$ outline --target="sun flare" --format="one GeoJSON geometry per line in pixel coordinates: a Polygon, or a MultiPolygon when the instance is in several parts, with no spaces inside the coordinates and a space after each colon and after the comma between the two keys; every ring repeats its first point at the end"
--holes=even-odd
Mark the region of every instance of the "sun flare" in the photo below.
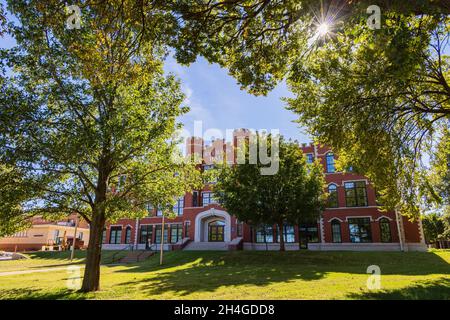
{"type": "Polygon", "coordinates": [[[325,23],[322,23],[318,26],[317,31],[318,36],[322,36],[326,35],[329,31],[329,27],[327,23],[323,22],[325,23]]]}

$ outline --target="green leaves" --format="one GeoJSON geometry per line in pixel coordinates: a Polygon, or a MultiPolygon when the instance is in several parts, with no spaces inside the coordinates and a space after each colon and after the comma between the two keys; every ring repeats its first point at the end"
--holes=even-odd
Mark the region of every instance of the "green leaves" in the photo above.
{"type": "MultiPolygon", "coordinates": [[[[31,4],[26,1],[10,1],[9,7],[21,23],[11,27],[11,34],[17,40],[17,48],[3,51],[2,64],[10,66],[13,70],[1,84],[0,111],[1,129],[0,133],[1,163],[8,167],[21,168],[39,196],[37,204],[21,213],[37,210],[53,214],[77,212],[90,222],[95,215],[102,215],[98,221],[115,220],[121,217],[145,215],[144,205],[149,202],[169,207],[175,199],[199,183],[199,175],[192,165],[171,162],[176,146],[172,139],[174,131],[180,126],[175,119],[189,110],[181,105],[184,97],[177,79],[170,75],[165,77],[162,67],[166,49],[157,42],[157,36],[130,23],[133,6],[124,7],[117,1],[82,8],[82,29],[67,30],[65,26],[66,13],[64,8],[49,1],[31,4]],[[114,12],[114,16],[109,16],[107,12],[114,12]]],[[[20,206],[35,194],[24,189],[23,197],[15,202],[20,206]]]]}
{"type": "Polygon", "coordinates": [[[307,58],[299,61],[288,84],[297,97],[287,100],[289,108],[300,115],[299,122],[307,127],[317,140],[332,147],[340,156],[340,167],[343,168],[350,164],[359,172],[368,176],[381,194],[382,202],[389,209],[400,208],[405,215],[419,215],[419,189],[422,183],[418,172],[426,145],[433,142],[437,129],[450,115],[448,100],[450,93],[447,89],[446,66],[448,59],[444,53],[444,39],[448,37],[448,18],[441,16],[424,16],[420,17],[395,14],[387,14],[384,21],[385,27],[374,32],[361,25],[346,25],[339,36],[329,42],[307,58]]]}
{"type": "Polygon", "coordinates": [[[273,175],[260,175],[261,164],[238,164],[232,167],[225,166],[221,169],[218,181],[214,188],[220,202],[228,211],[242,221],[256,225],[262,223],[279,224],[285,222],[296,224],[302,221],[313,221],[317,219],[325,201],[323,173],[320,164],[316,163],[311,165],[306,164],[306,160],[297,144],[284,141],[281,137],[280,142],[280,160],[279,171],[273,175]]]}

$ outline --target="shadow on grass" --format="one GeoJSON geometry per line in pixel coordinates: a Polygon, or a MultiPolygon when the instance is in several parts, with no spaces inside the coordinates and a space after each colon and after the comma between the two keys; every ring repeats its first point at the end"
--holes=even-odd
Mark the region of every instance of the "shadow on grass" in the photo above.
{"type": "MultiPolygon", "coordinates": [[[[405,253],[327,252],[198,252],[173,252],[166,255],[164,266],[159,266],[157,258],[153,257],[143,263],[132,265],[128,268],[116,272],[134,273],[149,272],[149,277],[133,281],[125,282],[118,285],[128,288],[134,287],[149,297],[172,292],[181,297],[200,292],[213,292],[219,287],[247,285],[259,286],[263,287],[273,283],[286,283],[297,280],[312,281],[321,279],[331,272],[354,274],[366,274],[368,265],[380,265],[383,275],[407,275],[450,274],[450,264],[434,253],[405,253]]],[[[430,287],[429,291],[447,293],[441,288],[447,288],[448,282],[441,287],[430,287]]],[[[401,297],[398,293],[392,292],[391,297],[401,297]]],[[[360,299],[371,299],[361,295],[360,299]]],[[[426,290],[422,293],[426,296],[426,290]]]]}
{"type": "MultiPolygon", "coordinates": [[[[250,285],[262,288],[274,283],[287,283],[299,280],[308,281],[320,280],[330,273],[337,273],[361,275],[366,274],[368,265],[379,265],[383,275],[423,275],[438,274],[442,276],[439,280],[417,283],[412,286],[397,289],[372,292],[359,292],[348,295],[348,298],[359,299],[448,299],[450,288],[450,264],[434,252],[421,253],[417,252],[406,253],[390,252],[315,252],[311,251],[293,252],[267,252],[245,251],[227,252],[177,251],[165,253],[163,266],[159,265],[158,254],[145,261],[123,267],[107,266],[102,267],[110,269],[109,278],[120,274],[123,282],[115,285],[112,291],[141,291],[145,297],[153,297],[163,294],[167,294],[182,298],[194,293],[212,293],[221,287],[229,287],[250,285]]],[[[83,299],[87,296],[69,290],[49,291],[32,288],[0,290],[0,299],[83,299]]],[[[102,281],[107,281],[104,277],[102,281]]]]}
{"type": "Polygon", "coordinates": [[[70,290],[66,289],[56,291],[48,292],[40,289],[22,288],[14,289],[0,290],[0,300],[52,300],[63,299],[78,300],[85,299],[84,295],[75,291],[70,290]]]}
{"type": "MultiPolygon", "coordinates": [[[[71,255],[71,251],[38,251],[36,252],[28,252],[26,255],[30,258],[34,260],[45,260],[49,259],[54,260],[69,260],[71,255]]],[[[74,259],[84,259],[86,256],[86,251],[84,250],[76,250],[74,255],[74,259]]]]}
{"type": "MultiPolygon", "coordinates": [[[[59,264],[57,262],[66,260],[68,262],[64,264],[71,264],[70,261],[71,251],[41,251],[39,252],[28,252],[27,255],[30,259],[37,261],[42,260],[54,260],[55,264],[52,264],[48,266],[55,266],[59,264]]],[[[106,264],[111,263],[112,257],[119,258],[124,256],[128,253],[124,251],[112,250],[102,250],[101,264],[106,264]]],[[[85,250],[75,250],[74,260],[77,260],[77,264],[84,261],[86,257],[87,251],[85,250]]]]}
{"type": "Polygon", "coordinates": [[[440,278],[432,281],[421,281],[412,286],[409,286],[405,288],[389,290],[384,290],[360,293],[354,293],[347,295],[348,298],[355,299],[366,299],[389,300],[405,299],[412,300],[421,300],[425,299],[442,300],[450,300],[450,278],[440,278]]]}

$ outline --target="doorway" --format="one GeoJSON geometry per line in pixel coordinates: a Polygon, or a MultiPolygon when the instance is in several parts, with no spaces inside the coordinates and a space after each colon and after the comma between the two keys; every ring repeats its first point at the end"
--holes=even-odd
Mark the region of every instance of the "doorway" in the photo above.
{"type": "Polygon", "coordinates": [[[222,221],[214,221],[209,223],[208,228],[208,241],[211,242],[223,242],[224,240],[224,231],[225,223],[222,221]]]}

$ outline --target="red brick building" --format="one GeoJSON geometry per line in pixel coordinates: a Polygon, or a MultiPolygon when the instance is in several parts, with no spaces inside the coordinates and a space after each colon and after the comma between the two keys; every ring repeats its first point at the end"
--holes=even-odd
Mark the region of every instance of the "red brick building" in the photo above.
{"type": "MultiPolygon", "coordinates": [[[[322,146],[301,144],[301,148],[309,161],[319,160],[323,164],[328,191],[330,195],[329,204],[316,223],[296,226],[284,225],[284,234],[287,250],[297,250],[301,247],[313,250],[427,250],[420,221],[411,222],[393,212],[380,212],[376,202],[375,191],[366,177],[353,173],[336,172],[334,165],[335,156],[329,148],[322,146]]],[[[194,191],[179,199],[173,210],[178,215],[172,219],[164,219],[164,250],[180,249],[191,250],[225,250],[230,249],[279,250],[279,233],[276,226],[251,226],[240,222],[217,203],[211,190],[211,184],[206,184],[203,189],[194,191]]],[[[108,225],[104,233],[103,242],[103,249],[118,249],[130,246],[141,249],[151,246],[155,249],[160,248],[163,220],[159,210],[149,207],[149,216],[141,219],[123,219],[113,224],[108,225]]],[[[228,154],[227,159],[237,159],[232,152],[232,147],[237,145],[239,138],[247,136],[248,130],[234,130],[232,144],[220,138],[207,145],[199,138],[188,138],[186,146],[188,155],[196,155],[204,160],[200,170],[207,170],[211,168],[211,158],[217,159],[218,154],[228,154]]]]}

